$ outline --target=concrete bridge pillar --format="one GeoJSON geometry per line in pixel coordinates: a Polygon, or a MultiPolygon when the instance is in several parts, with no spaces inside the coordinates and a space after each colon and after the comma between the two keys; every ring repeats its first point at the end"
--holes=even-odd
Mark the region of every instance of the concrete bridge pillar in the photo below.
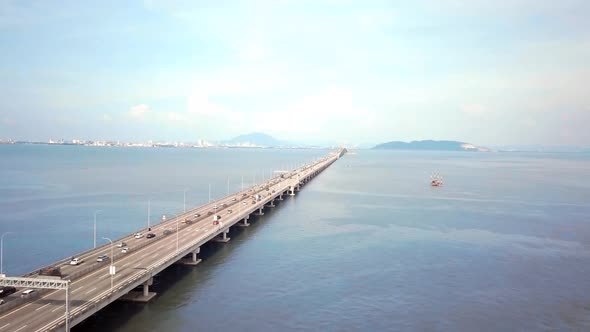
{"type": "Polygon", "coordinates": [[[271,207],[275,207],[274,203],[274,199],[270,201],[270,205],[267,206],[271,207]]]}
{"type": "Polygon", "coordinates": [[[201,262],[201,259],[198,259],[197,255],[200,253],[200,248],[199,246],[196,250],[191,253],[192,263],[195,265],[201,262]]]}
{"type": "Polygon", "coordinates": [[[260,216],[264,215],[263,211],[263,207],[262,205],[259,209],[259,211],[254,215],[260,216]]]}
{"type": "Polygon", "coordinates": [[[237,223],[238,226],[242,227],[246,227],[250,225],[248,222],[249,216],[245,216],[247,217],[243,218],[241,223],[237,223]]]}
{"type": "Polygon", "coordinates": [[[150,281],[154,280],[150,278],[151,279],[143,283],[143,297],[148,297],[149,295],[149,289],[150,281]]]}
{"type": "Polygon", "coordinates": [[[283,193],[281,193],[280,195],[279,193],[278,200],[281,201],[284,199],[282,197],[283,193]]]}
{"type": "Polygon", "coordinates": [[[197,256],[200,252],[200,247],[199,247],[194,250],[194,251],[190,253],[190,257],[188,258],[183,258],[176,262],[176,264],[188,266],[195,266],[199,264],[202,260],[197,257],[199,256],[197,256]]]}
{"type": "Polygon", "coordinates": [[[230,239],[231,238],[227,237],[227,233],[230,231],[227,229],[225,230],[223,230],[215,240],[215,242],[219,242],[224,243],[228,242],[230,239]]]}
{"type": "Polygon", "coordinates": [[[134,302],[145,303],[149,302],[152,298],[156,296],[156,293],[149,291],[149,286],[153,285],[153,278],[149,278],[149,279],[142,283],[142,291],[131,291],[117,299],[121,301],[134,302]]]}
{"type": "Polygon", "coordinates": [[[290,186],[289,190],[290,192],[291,193],[288,195],[293,196],[295,195],[295,191],[294,186],[290,186]]]}

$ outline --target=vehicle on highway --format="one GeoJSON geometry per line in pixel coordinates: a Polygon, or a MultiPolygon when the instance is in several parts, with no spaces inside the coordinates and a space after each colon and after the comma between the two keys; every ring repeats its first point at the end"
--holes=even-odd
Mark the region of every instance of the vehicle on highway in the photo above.
{"type": "Polygon", "coordinates": [[[0,299],[0,305],[4,304],[6,302],[2,299],[0,299]]]}
{"type": "Polygon", "coordinates": [[[216,215],[213,217],[213,221],[217,221],[221,219],[221,216],[220,215],[216,215]]]}
{"type": "Polygon", "coordinates": [[[194,215],[194,217],[195,219],[199,217],[200,217],[200,213],[199,215],[198,213],[194,215]]]}
{"type": "Polygon", "coordinates": [[[212,215],[213,213],[213,211],[209,211],[208,210],[207,215],[212,215]]]}
{"type": "Polygon", "coordinates": [[[227,212],[227,214],[230,214],[234,211],[230,209],[229,209],[227,212]]]}
{"type": "Polygon", "coordinates": [[[101,255],[97,257],[97,262],[105,262],[109,260],[109,257],[106,255],[101,255]]]}
{"type": "Polygon", "coordinates": [[[222,204],[221,205],[222,209],[223,208],[227,207],[227,205],[228,204],[224,203],[222,204]]]}
{"type": "Polygon", "coordinates": [[[81,258],[77,257],[76,258],[72,258],[70,262],[70,265],[78,265],[84,262],[85,261],[81,258]]]}
{"type": "Polygon", "coordinates": [[[24,291],[21,294],[21,296],[22,298],[30,296],[33,294],[36,294],[36,290],[32,289],[28,289],[24,291]]]}
{"type": "Polygon", "coordinates": [[[257,202],[254,200],[253,199],[252,204],[255,204],[257,202]]]}
{"type": "Polygon", "coordinates": [[[244,201],[243,200],[242,205],[246,205],[248,203],[244,201]]]}
{"type": "Polygon", "coordinates": [[[121,248],[126,246],[128,245],[124,242],[121,242],[117,244],[116,247],[121,248]]]}
{"type": "Polygon", "coordinates": [[[156,235],[153,233],[148,233],[146,237],[147,239],[154,238],[156,235]]]}
{"type": "Polygon", "coordinates": [[[123,253],[127,253],[129,251],[129,247],[126,246],[122,248],[121,252],[123,253]]]}
{"type": "Polygon", "coordinates": [[[166,229],[163,231],[163,235],[167,235],[172,234],[172,230],[168,229],[166,229]]]}
{"type": "Polygon", "coordinates": [[[232,198],[232,201],[235,202],[237,200],[234,196],[234,198],[232,198]]]}
{"type": "Polygon", "coordinates": [[[40,277],[41,276],[58,277],[62,277],[61,270],[62,269],[58,266],[49,266],[41,269],[40,269],[38,273],[40,277]]]}
{"type": "Polygon", "coordinates": [[[4,287],[0,287],[0,298],[6,297],[7,296],[11,294],[16,292],[16,288],[11,286],[2,286],[4,287]]]}
{"type": "Polygon", "coordinates": [[[144,235],[141,233],[135,233],[134,238],[137,239],[143,238],[144,235]]]}

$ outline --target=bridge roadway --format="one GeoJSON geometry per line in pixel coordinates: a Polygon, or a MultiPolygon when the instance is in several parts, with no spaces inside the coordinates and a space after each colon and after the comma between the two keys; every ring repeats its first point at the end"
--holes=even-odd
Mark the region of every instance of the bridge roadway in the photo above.
{"type": "MultiPolygon", "coordinates": [[[[84,258],[85,262],[78,266],[67,266],[69,257],[53,265],[64,265],[65,279],[70,279],[70,306],[69,327],[74,326],[104,307],[139,286],[144,285],[144,295],[148,295],[148,286],[153,276],[188,255],[195,259],[201,245],[212,240],[227,241],[226,235],[229,229],[241,221],[246,227],[248,217],[255,212],[262,212],[265,206],[286,194],[293,194],[299,187],[321,172],[344,154],[345,150],[340,150],[316,162],[287,173],[187,212],[152,227],[151,232],[157,235],[151,239],[145,238],[147,229],[142,230],[144,237],[136,240],[131,234],[115,242],[125,241],[130,249],[128,253],[121,253],[121,248],[115,248],[114,263],[117,272],[112,278],[112,289],[109,271],[110,262],[99,264],[95,263],[97,257],[104,254],[111,257],[112,244],[105,245],[76,256],[84,258]],[[221,224],[214,224],[212,215],[208,215],[209,211],[221,216],[221,224]],[[188,218],[196,220],[189,224],[181,223],[188,218]],[[260,194],[262,199],[253,202],[253,197],[260,194]],[[168,235],[162,235],[165,228],[173,232],[168,235]],[[219,208],[224,202],[227,206],[219,208]],[[201,215],[194,219],[195,214],[201,215]]],[[[32,298],[0,316],[0,332],[9,331],[44,331],[65,330],[65,290],[51,290],[32,298]]],[[[22,290],[6,298],[8,304],[12,298],[19,299],[22,290]]],[[[26,277],[35,277],[34,273],[28,273],[26,277]]]]}

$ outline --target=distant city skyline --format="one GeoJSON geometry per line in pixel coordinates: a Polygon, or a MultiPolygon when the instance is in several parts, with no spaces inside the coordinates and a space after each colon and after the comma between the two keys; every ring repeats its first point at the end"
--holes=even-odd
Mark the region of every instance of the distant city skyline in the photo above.
{"type": "Polygon", "coordinates": [[[374,144],[396,140],[405,141],[428,139],[462,141],[484,146],[511,145],[590,145],[590,95],[586,92],[590,73],[590,23],[587,19],[590,3],[582,0],[547,1],[517,0],[508,2],[440,0],[405,2],[379,0],[367,2],[342,0],[296,1],[179,1],[148,0],[135,2],[103,1],[92,2],[4,1],[0,4],[0,139],[47,141],[61,139],[194,142],[200,139],[220,141],[251,132],[264,132],[280,139],[308,144],[374,144]]]}

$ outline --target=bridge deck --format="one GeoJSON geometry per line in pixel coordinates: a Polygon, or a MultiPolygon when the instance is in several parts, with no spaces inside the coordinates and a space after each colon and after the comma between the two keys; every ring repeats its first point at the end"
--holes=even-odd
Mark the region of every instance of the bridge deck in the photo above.
{"type": "MultiPolygon", "coordinates": [[[[96,257],[103,255],[111,256],[112,245],[104,245],[75,256],[84,258],[85,262],[78,266],[68,266],[69,258],[54,264],[63,266],[64,278],[71,281],[69,291],[70,306],[69,327],[74,326],[107,305],[139,286],[149,281],[152,277],[189,254],[199,251],[200,246],[222,234],[237,223],[257,211],[264,208],[266,204],[296,188],[324,170],[346,151],[342,150],[316,162],[269,180],[264,183],[230,195],[182,214],[165,222],[153,226],[150,231],[157,236],[151,239],[144,238],[134,239],[132,235],[116,240],[126,242],[130,250],[126,253],[122,253],[120,248],[115,248],[114,263],[116,273],[111,280],[109,273],[110,262],[96,264],[96,257]],[[214,225],[210,211],[221,216],[221,223],[214,225]],[[196,220],[189,224],[183,222],[187,218],[196,220]],[[253,202],[255,195],[261,195],[260,200],[253,202]],[[171,234],[163,235],[164,230],[169,230],[171,234]],[[222,203],[228,204],[220,209],[222,203]],[[195,214],[201,215],[194,219],[195,214]]],[[[65,306],[66,290],[37,290],[37,294],[33,294],[26,298],[19,298],[20,292],[5,298],[6,302],[1,309],[6,312],[0,317],[0,331],[44,331],[65,329],[65,306]]],[[[35,273],[29,273],[25,277],[36,277],[35,273]]],[[[148,229],[139,230],[145,235],[148,229]]],[[[4,283],[0,277],[0,286],[4,283]]]]}

